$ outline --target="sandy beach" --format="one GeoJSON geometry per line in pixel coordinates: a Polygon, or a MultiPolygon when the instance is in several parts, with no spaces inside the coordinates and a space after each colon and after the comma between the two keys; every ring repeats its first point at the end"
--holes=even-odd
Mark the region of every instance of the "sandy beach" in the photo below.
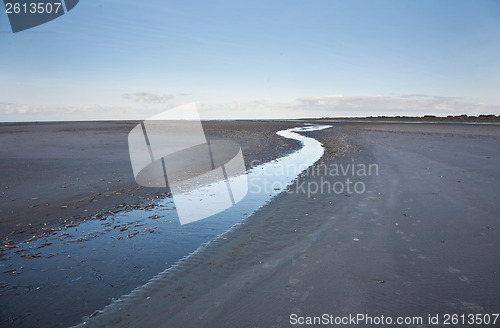
{"type": "MultiPolygon", "coordinates": [[[[323,157],[282,192],[250,216],[240,225],[166,270],[112,299],[103,306],[87,291],[82,291],[82,299],[50,311],[30,310],[23,302],[23,294],[37,294],[37,286],[16,286],[5,282],[12,274],[5,265],[10,260],[2,256],[1,320],[5,327],[60,327],[78,324],[82,327],[285,327],[326,314],[333,318],[361,314],[373,316],[422,318],[422,321],[394,327],[431,327],[427,317],[439,315],[441,326],[446,314],[493,314],[499,311],[500,234],[498,192],[500,173],[500,125],[364,123],[337,123],[331,128],[302,134],[321,142],[326,150],[323,157]],[[84,303],[86,313],[79,317],[75,305],[84,303]]],[[[44,222],[55,228],[67,219],[75,221],[89,213],[112,211],[118,203],[137,203],[137,197],[154,198],[152,191],[136,186],[130,172],[124,138],[134,123],[110,122],[89,128],[87,123],[65,123],[69,126],[46,125],[36,134],[39,141],[57,131],[63,135],[53,142],[54,152],[61,154],[57,161],[50,159],[50,152],[33,142],[33,126],[1,126],[0,130],[8,145],[2,152],[2,219],[0,224],[2,240],[23,240],[41,231],[44,222]],[[104,168],[95,166],[96,158],[109,160],[104,168]],[[75,149],[84,134],[88,145],[75,149]],[[25,144],[31,156],[26,158],[20,146],[25,144]],[[37,166],[38,171],[26,170],[28,166],[37,166]],[[34,200],[41,205],[29,208],[34,200]]],[[[274,132],[302,124],[294,122],[208,122],[206,135],[230,138],[241,144],[247,165],[256,159],[264,163],[300,148],[296,142],[276,136],[274,132]]],[[[383,325],[360,322],[357,326],[378,327],[383,325]]],[[[100,282],[87,283],[89,290],[100,282]]]]}
{"type": "MultiPolygon", "coordinates": [[[[82,316],[108,304],[111,300],[131,291],[176,261],[176,257],[144,257],[139,263],[112,265],[102,250],[83,269],[81,260],[71,261],[63,258],[72,254],[70,245],[63,245],[42,257],[48,263],[41,265],[39,250],[47,250],[46,245],[55,243],[46,238],[69,239],[71,230],[78,230],[79,224],[92,221],[101,222],[107,226],[112,223],[111,230],[120,233],[129,225],[117,226],[112,214],[126,213],[132,210],[144,209],[144,220],[154,222],[151,211],[153,201],[168,198],[169,190],[165,188],[149,188],[138,185],[134,180],[127,141],[127,135],[138,122],[57,122],[51,123],[36,123],[2,124],[0,128],[3,147],[0,160],[2,188],[0,230],[1,245],[0,254],[0,304],[1,322],[14,326],[64,327],[77,323],[82,316]],[[78,281],[84,275],[92,277],[90,282],[78,281]],[[133,270],[124,276],[121,270],[133,270]],[[108,267],[105,273],[100,270],[100,266],[108,267]],[[72,267],[77,275],[71,276],[72,267]],[[13,263],[11,257],[21,263],[13,263]]],[[[219,122],[203,122],[207,140],[229,140],[240,145],[245,154],[245,163],[248,168],[285,155],[299,148],[300,143],[274,135],[276,131],[292,127],[296,123],[278,122],[219,122]]],[[[187,255],[199,245],[186,246],[185,254],[179,249],[178,254],[187,255]]],[[[111,258],[118,256],[112,253],[111,258]]]]}
{"type": "MultiPolygon", "coordinates": [[[[134,121],[117,121],[110,122],[3,123],[0,127],[0,135],[3,147],[0,151],[1,196],[0,201],[0,240],[20,240],[27,239],[42,232],[41,228],[61,224],[74,224],[91,215],[119,210],[116,205],[126,203],[131,205],[164,196],[165,190],[141,187],[135,182],[131,167],[127,136],[131,129],[139,123],[134,121]]],[[[204,127],[207,138],[231,140],[241,145],[245,154],[246,164],[250,167],[251,163],[268,161],[288,153],[299,147],[298,143],[274,136],[276,131],[294,126],[294,123],[252,122],[205,122],[204,127]]]]}
{"type": "Polygon", "coordinates": [[[5,13],[0,25],[1,44],[0,83],[0,328],[261,328],[268,327],[437,328],[500,328],[500,0],[478,1],[200,1],[4,1],[5,13]]]}

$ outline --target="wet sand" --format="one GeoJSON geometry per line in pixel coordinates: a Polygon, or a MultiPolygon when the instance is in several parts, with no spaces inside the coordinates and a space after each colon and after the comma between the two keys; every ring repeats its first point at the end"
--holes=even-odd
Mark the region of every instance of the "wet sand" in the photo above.
{"type": "MultiPolygon", "coordinates": [[[[44,228],[75,224],[86,218],[111,211],[115,212],[120,209],[119,204],[133,205],[147,202],[156,197],[163,197],[167,191],[156,188],[146,188],[136,185],[132,171],[126,135],[140,122],[113,121],[115,122],[74,122],[34,123],[5,123],[0,125],[0,138],[2,145],[0,152],[0,241],[19,241],[42,233],[44,228]]],[[[240,144],[245,154],[246,166],[250,167],[253,162],[265,162],[284,155],[299,147],[299,143],[276,136],[275,132],[295,125],[291,123],[244,121],[204,122],[203,126],[208,139],[230,140],[240,144]]]]}
{"type": "MultiPolygon", "coordinates": [[[[361,124],[345,123],[326,130],[305,133],[324,143],[326,153],[316,166],[330,168],[334,165],[377,164],[379,174],[368,176],[349,171],[339,176],[323,170],[305,172],[290,189],[259,210],[238,227],[101,311],[89,313],[80,326],[99,327],[290,327],[290,314],[302,316],[317,316],[326,313],[336,316],[361,313],[390,316],[423,316],[448,313],[498,313],[500,308],[499,293],[500,250],[498,188],[500,177],[500,130],[498,126],[473,126],[474,131],[457,128],[446,130],[449,125],[419,124],[424,130],[405,130],[407,125],[361,124]],[[354,182],[361,182],[367,187],[363,193],[313,192],[309,189],[327,182],[344,184],[347,178],[354,182]]],[[[253,148],[241,143],[243,148],[255,152],[255,158],[270,159],[290,150],[290,144],[269,137],[273,130],[285,129],[298,123],[269,123],[253,126],[265,139],[254,140],[256,135],[248,132],[244,141],[273,146],[253,148]]],[[[124,201],[130,201],[148,191],[138,189],[133,196],[127,190],[124,201]]],[[[14,321],[4,320],[7,325],[18,327],[23,318],[14,321]]],[[[117,196],[109,196],[115,198],[97,210],[116,205],[117,196]]],[[[225,122],[224,124],[245,124],[240,122],[225,122]]],[[[46,326],[62,325],[55,322],[46,326]]]]}
{"type": "Polygon", "coordinates": [[[364,175],[357,171],[338,176],[332,173],[304,174],[290,189],[262,208],[238,228],[136,290],[83,321],[81,327],[289,327],[291,314],[305,317],[326,314],[337,316],[364,313],[374,316],[421,316],[423,324],[405,325],[411,327],[427,327],[427,315],[461,314],[498,313],[500,306],[500,257],[499,189],[500,171],[500,128],[474,126],[475,132],[446,131],[447,126],[421,125],[426,130],[406,132],[394,127],[377,124],[384,131],[376,131],[367,124],[338,124],[334,128],[308,134],[323,142],[327,150],[319,165],[378,164],[378,174],[364,175]],[[307,193],[308,187],[328,182],[345,182],[347,178],[366,185],[364,193],[333,192],[307,193]]]}
{"type": "MultiPolygon", "coordinates": [[[[2,180],[6,186],[2,201],[0,230],[3,237],[0,247],[0,323],[15,327],[65,327],[77,323],[81,317],[98,309],[146,282],[160,272],[234,224],[230,217],[217,225],[208,222],[198,226],[199,233],[187,225],[185,230],[178,226],[178,219],[171,207],[167,188],[142,188],[135,183],[130,163],[127,142],[127,134],[137,122],[62,122],[58,123],[2,125],[3,136],[7,146],[2,150],[2,180]],[[47,201],[49,206],[41,206],[40,201],[47,201]],[[168,203],[161,205],[161,198],[168,203]]],[[[247,169],[292,152],[299,147],[299,143],[276,135],[276,131],[297,125],[292,123],[246,121],[242,122],[203,122],[206,135],[211,144],[213,159],[217,161],[218,145],[239,144],[244,152],[247,169]]],[[[186,175],[196,174],[196,169],[183,158],[175,158],[186,175]]]]}

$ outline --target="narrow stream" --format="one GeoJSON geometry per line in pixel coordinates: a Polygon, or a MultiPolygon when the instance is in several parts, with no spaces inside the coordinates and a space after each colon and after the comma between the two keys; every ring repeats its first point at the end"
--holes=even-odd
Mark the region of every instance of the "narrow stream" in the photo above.
{"type": "MultiPolygon", "coordinates": [[[[167,269],[183,258],[243,221],[255,211],[272,200],[274,196],[284,191],[300,173],[322,157],[325,148],[316,140],[302,135],[296,132],[316,131],[331,127],[326,125],[311,125],[276,132],[280,136],[300,141],[303,147],[290,155],[252,168],[244,175],[228,178],[232,182],[247,178],[248,191],[245,197],[229,209],[201,220],[181,225],[176,213],[175,205],[170,197],[157,201],[157,206],[121,212],[100,219],[85,221],[76,226],[69,226],[53,231],[51,236],[19,244],[9,250],[0,263],[0,322],[7,327],[35,326],[40,327],[63,327],[77,323],[82,317],[102,308],[117,298],[144,284],[158,273],[167,269]]],[[[186,193],[187,197],[209,201],[216,195],[201,187],[186,193]]]]}

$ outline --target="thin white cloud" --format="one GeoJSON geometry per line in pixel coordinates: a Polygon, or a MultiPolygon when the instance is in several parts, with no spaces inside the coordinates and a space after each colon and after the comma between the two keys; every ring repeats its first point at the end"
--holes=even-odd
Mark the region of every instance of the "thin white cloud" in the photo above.
{"type": "MultiPolygon", "coordinates": [[[[205,102],[200,102],[200,114],[203,119],[257,119],[264,118],[291,119],[305,117],[351,117],[374,116],[411,116],[434,115],[440,116],[466,114],[470,115],[491,114],[500,115],[500,104],[493,104],[456,97],[421,95],[383,96],[385,95],[368,96],[326,95],[326,96],[305,97],[280,102],[263,99],[258,99],[250,101],[209,103],[205,102]]],[[[35,106],[5,102],[0,102],[0,121],[68,120],[90,120],[145,119],[160,112],[183,103],[172,101],[160,109],[158,106],[120,105],[111,106],[97,105],[49,106],[35,106]]],[[[151,101],[152,97],[142,97],[151,101]]]]}
{"type": "Polygon", "coordinates": [[[4,102],[0,102],[0,113],[12,115],[13,114],[22,114],[35,113],[39,110],[38,109],[27,105],[11,103],[4,102]]]}
{"type": "Polygon", "coordinates": [[[463,98],[426,95],[379,96],[353,96],[334,95],[327,96],[300,98],[297,99],[296,107],[326,113],[330,112],[335,113],[336,110],[351,110],[355,112],[362,111],[370,112],[373,116],[390,114],[394,115],[420,115],[424,114],[445,115],[463,112],[473,115],[491,111],[499,113],[500,106],[496,105],[487,105],[483,103],[470,101],[463,98]]]}
{"type": "Polygon", "coordinates": [[[123,98],[126,99],[131,100],[135,102],[139,102],[151,104],[152,103],[166,103],[175,97],[173,95],[161,94],[154,94],[143,92],[138,92],[133,94],[127,93],[123,94],[123,98]]]}
{"type": "Polygon", "coordinates": [[[350,117],[373,116],[414,116],[431,115],[442,116],[464,114],[470,115],[491,114],[500,114],[500,105],[473,101],[458,97],[434,96],[430,95],[374,96],[349,96],[337,94],[332,95],[298,98],[294,100],[281,102],[273,102],[265,100],[259,100],[203,106],[204,116],[212,118],[281,118],[316,117],[350,117]]]}
{"type": "Polygon", "coordinates": [[[95,104],[89,105],[51,106],[34,106],[23,104],[10,103],[0,102],[0,121],[44,121],[51,120],[58,121],[62,120],[66,121],[95,120],[121,120],[128,119],[137,120],[145,119],[150,116],[156,114],[157,110],[141,108],[137,108],[137,106],[106,106],[95,104]]]}

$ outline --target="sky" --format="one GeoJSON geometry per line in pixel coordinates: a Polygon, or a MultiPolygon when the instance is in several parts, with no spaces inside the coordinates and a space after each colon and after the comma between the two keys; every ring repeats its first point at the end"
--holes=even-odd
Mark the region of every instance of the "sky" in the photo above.
{"type": "Polygon", "coordinates": [[[81,0],[73,10],[50,22],[28,30],[12,33],[5,11],[0,14],[0,121],[143,119],[182,104],[197,102],[203,119],[232,119],[377,116],[382,115],[457,115],[500,114],[500,0],[397,0],[345,1],[325,0],[179,1],[81,0]]]}

